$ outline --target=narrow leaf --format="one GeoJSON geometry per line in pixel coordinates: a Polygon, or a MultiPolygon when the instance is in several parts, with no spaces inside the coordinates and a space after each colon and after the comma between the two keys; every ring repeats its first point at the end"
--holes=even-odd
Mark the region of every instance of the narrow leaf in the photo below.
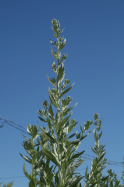
{"type": "Polygon", "coordinates": [[[55,143],[56,143],[56,140],[50,135],[51,134],[44,131],[46,130],[43,129],[38,125],[41,130],[48,139],[49,137],[49,141],[50,140],[55,143]]]}
{"type": "Polygon", "coordinates": [[[27,157],[23,156],[20,152],[19,154],[28,162],[31,163],[32,161],[29,157],[25,156],[27,157]]]}
{"type": "Polygon", "coordinates": [[[56,53],[54,53],[52,47],[51,48],[51,52],[54,58],[57,60],[59,59],[56,53]]]}
{"type": "Polygon", "coordinates": [[[59,99],[65,94],[73,87],[74,83],[70,86],[70,87],[65,90],[60,94],[59,99]]]}
{"type": "Polygon", "coordinates": [[[25,168],[25,163],[23,166],[23,171],[25,175],[28,179],[31,179],[31,177],[27,172],[25,168]]]}
{"type": "Polygon", "coordinates": [[[58,71],[57,78],[59,84],[62,80],[63,80],[65,75],[64,68],[64,64],[62,63],[60,67],[59,69],[58,67],[58,71]]]}
{"type": "Polygon", "coordinates": [[[69,132],[70,133],[76,125],[78,122],[74,122],[76,121],[72,119],[71,121],[72,125],[70,126],[69,127],[68,133],[69,132]]]}
{"type": "Polygon", "coordinates": [[[83,152],[77,153],[73,156],[70,158],[73,159],[80,157],[79,156],[85,152],[86,151],[81,151],[83,152]]]}
{"type": "MultiPolygon", "coordinates": [[[[48,75],[47,77],[48,79],[51,84],[56,88],[57,88],[57,84],[55,82],[55,78],[51,79],[49,79],[48,75]]],[[[46,75],[47,75],[47,74],[46,73],[46,75]]]]}
{"type": "Polygon", "coordinates": [[[39,116],[38,117],[39,119],[44,122],[48,122],[39,116]]]}
{"type": "Polygon", "coordinates": [[[59,162],[57,157],[47,149],[48,148],[43,147],[42,143],[40,141],[41,148],[42,148],[44,153],[47,158],[51,160],[54,164],[60,167],[61,166],[59,162]]]}
{"type": "Polygon", "coordinates": [[[56,101],[50,90],[50,87],[48,90],[50,100],[53,105],[57,108],[58,108],[56,101]]]}
{"type": "Polygon", "coordinates": [[[59,124],[58,127],[59,125],[58,134],[62,128],[63,125],[67,122],[69,118],[72,114],[72,111],[71,114],[67,117],[62,120],[59,124]]]}

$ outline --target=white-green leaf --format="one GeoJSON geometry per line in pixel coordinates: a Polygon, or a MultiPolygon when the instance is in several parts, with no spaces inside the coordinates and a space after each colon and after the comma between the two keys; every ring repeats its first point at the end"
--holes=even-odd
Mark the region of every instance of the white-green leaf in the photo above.
{"type": "Polygon", "coordinates": [[[25,163],[23,166],[23,171],[25,175],[28,179],[31,179],[31,177],[27,172],[25,168],[25,163]]]}
{"type": "Polygon", "coordinates": [[[61,54],[60,62],[63,62],[61,61],[67,58],[67,55],[63,54],[62,56],[61,54]]]}
{"type": "Polygon", "coordinates": [[[72,173],[86,160],[88,159],[81,160],[83,159],[80,159],[77,161],[78,162],[72,165],[72,163],[69,164],[66,170],[66,174],[71,173],[72,173]]]}
{"type": "Polygon", "coordinates": [[[56,141],[50,134],[51,133],[45,132],[45,130],[38,125],[41,130],[47,138],[53,142],[57,142],[56,141]]]}
{"type": "Polygon", "coordinates": [[[43,147],[42,143],[40,141],[41,148],[42,148],[44,153],[47,158],[51,160],[54,164],[60,167],[61,165],[61,161],[60,163],[58,159],[52,152],[51,154],[51,150],[50,152],[47,148],[43,147]]]}
{"type": "Polygon", "coordinates": [[[48,122],[39,116],[38,117],[39,119],[44,122],[48,122]]]}
{"type": "Polygon", "coordinates": [[[55,52],[54,54],[52,47],[51,48],[51,52],[54,58],[57,60],[59,59],[57,53],[55,52]]]}
{"type": "Polygon", "coordinates": [[[55,98],[51,92],[49,87],[48,91],[50,100],[53,105],[57,108],[58,108],[57,102],[55,98]]]}
{"type": "Polygon", "coordinates": [[[58,67],[57,80],[59,84],[62,80],[63,80],[65,75],[64,68],[64,64],[62,63],[60,67],[59,69],[58,67]]]}
{"type": "Polygon", "coordinates": [[[78,122],[74,122],[76,121],[72,119],[71,121],[72,125],[70,126],[69,127],[68,133],[69,132],[70,133],[76,125],[78,122]]]}
{"type": "Polygon", "coordinates": [[[66,37],[63,42],[64,43],[60,43],[59,48],[59,50],[62,50],[66,43],[66,37]]]}
{"type": "Polygon", "coordinates": [[[55,62],[55,60],[51,66],[54,72],[57,74],[57,69],[59,68],[56,68],[55,62]]]}
{"type": "Polygon", "coordinates": [[[61,121],[60,122],[58,126],[59,126],[58,132],[56,133],[59,133],[62,128],[63,125],[67,122],[69,118],[72,114],[72,111],[71,114],[67,117],[65,118],[61,121]]]}
{"type": "Polygon", "coordinates": [[[73,159],[77,158],[85,152],[86,151],[81,151],[83,152],[77,153],[73,156],[70,158],[73,159]]]}
{"type": "Polygon", "coordinates": [[[59,99],[65,94],[73,87],[74,83],[70,86],[70,87],[65,90],[60,94],[59,99]]]}
{"type": "MultiPolygon", "coordinates": [[[[55,78],[51,79],[53,78],[49,79],[48,75],[47,77],[48,79],[51,84],[56,88],[57,88],[57,84],[55,82],[55,78]]],[[[47,75],[47,74],[46,73],[46,75],[47,75]]]]}
{"type": "Polygon", "coordinates": [[[32,160],[28,157],[26,156],[27,157],[23,156],[20,152],[19,154],[28,162],[31,163],[32,160]]]}

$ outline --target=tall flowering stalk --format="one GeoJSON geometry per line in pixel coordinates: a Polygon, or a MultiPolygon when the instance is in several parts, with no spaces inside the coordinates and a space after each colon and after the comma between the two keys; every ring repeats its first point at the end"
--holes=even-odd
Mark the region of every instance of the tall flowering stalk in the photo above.
{"type": "MultiPolygon", "coordinates": [[[[73,119],[69,120],[72,114],[72,111],[70,115],[69,113],[76,105],[72,108],[67,106],[71,103],[71,97],[67,95],[65,99],[61,98],[72,88],[74,84],[68,85],[71,82],[67,79],[64,80],[65,73],[64,68],[64,62],[68,55],[61,55],[61,51],[66,43],[66,39],[59,37],[59,36],[63,31],[60,30],[60,23],[55,19],[53,19],[51,29],[52,29],[57,40],[54,42],[50,41],[53,46],[57,48],[57,52],[53,52],[53,48],[51,46],[51,52],[53,56],[57,62],[57,66],[54,61],[51,66],[53,70],[57,77],[52,78],[50,79],[47,75],[48,81],[52,84],[54,88],[50,90],[50,87],[48,90],[50,101],[50,105],[46,100],[42,103],[43,109],[39,110],[38,114],[40,115],[39,117],[40,121],[48,124],[48,130],[44,127],[38,126],[41,131],[39,134],[36,125],[32,126],[29,123],[27,130],[32,137],[30,140],[23,135],[26,140],[28,140],[23,142],[24,148],[30,156],[31,158],[24,156],[20,154],[24,159],[32,165],[33,173],[29,175],[26,170],[24,164],[23,169],[26,176],[29,180],[29,187],[33,187],[37,186],[41,187],[79,187],[79,183],[84,176],[76,175],[80,173],[75,173],[75,171],[86,159],[82,160],[81,155],[86,151],[77,152],[79,153],[73,153],[78,149],[79,145],[83,139],[89,135],[90,131],[85,135],[84,134],[89,128],[92,123],[89,119],[83,129],[80,125],[81,133],[76,132],[69,136],[70,131],[71,132],[78,122],[73,119]],[[53,108],[54,106],[57,111],[56,115],[54,115],[53,108]],[[76,139],[72,141],[68,140],[75,136],[76,136],[76,139]],[[50,160],[54,164],[49,168],[50,160]],[[59,170],[55,173],[56,166],[59,170]],[[54,176],[54,181],[52,180],[54,176]]],[[[93,186],[97,183],[90,185],[93,186]]]]}

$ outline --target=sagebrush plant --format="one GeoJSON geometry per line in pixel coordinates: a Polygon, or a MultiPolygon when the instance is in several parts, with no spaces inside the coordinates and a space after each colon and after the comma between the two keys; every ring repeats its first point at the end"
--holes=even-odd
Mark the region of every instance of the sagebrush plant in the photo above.
{"type": "Polygon", "coordinates": [[[75,174],[74,172],[86,159],[82,160],[80,155],[84,153],[85,151],[74,153],[77,150],[81,140],[83,140],[91,131],[86,135],[84,137],[84,133],[88,130],[92,123],[89,119],[84,127],[84,131],[80,126],[82,134],[77,132],[68,137],[68,134],[71,132],[78,122],[73,119],[69,122],[69,117],[73,114],[67,115],[76,105],[72,108],[67,108],[71,101],[72,100],[70,96],[65,96],[67,97],[64,99],[61,98],[73,87],[73,83],[71,86],[66,86],[71,82],[67,79],[65,79],[62,86],[62,83],[65,75],[64,68],[64,62],[68,55],[61,55],[60,51],[65,45],[66,39],[59,37],[59,35],[63,32],[59,29],[60,25],[54,18],[52,21],[53,27],[51,27],[54,32],[54,36],[57,38],[57,42],[52,43],[51,39],[50,42],[57,48],[57,52],[54,53],[51,46],[51,52],[53,56],[57,61],[57,66],[53,61],[52,67],[53,71],[57,74],[57,78],[51,78],[47,77],[51,84],[56,88],[51,89],[53,90],[48,89],[50,101],[50,104],[45,100],[42,105],[45,109],[39,111],[39,119],[43,122],[48,123],[48,132],[45,127],[39,127],[41,131],[39,134],[36,125],[32,125],[31,127],[29,123],[27,130],[32,137],[32,139],[28,139],[23,135],[26,140],[23,145],[27,152],[31,157],[31,159],[20,154],[24,159],[32,165],[32,169],[33,173],[29,175],[26,171],[24,164],[23,169],[25,174],[29,180],[29,187],[38,185],[43,186],[56,186],[71,187],[78,185],[79,181],[84,177],[80,176],[76,176],[73,178],[71,177],[75,174]],[[53,113],[52,104],[57,110],[55,118],[53,113]],[[50,161],[52,161],[55,166],[52,171],[53,166],[49,168],[50,161]],[[75,136],[75,134],[77,139],[73,141],[68,140],[75,136]],[[56,167],[58,167],[58,170],[56,174],[54,172],[56,167]],[[53,181],[53,175],[55,178],[55,184],[53,181]],[[41,152],[39,149],[39,144],[41,147],[41,152]],[[39,174],[40,179],[36,178],[39,174]],[[37,141],[37,143],[34,142],[35,138],[37,141]],[[61,101],[61,107],[59,102],[61,101]],[[77,159],[77,163],[74,163],[77,159]],[[64,116],[69,115],[66,117],[64,116]],[[61,90],[58,89],[61,88],[61,90]]]}
{"type": "MultiPolygon", "coordinates": [[[[28,124],[27,130],[32,139],[29,139],[23,135],[27,141],[23,141],[23,146],[31,158],[24,156],[20,154],[25,160],[31,164],[32,168],[32,174],[28,174],[25,168],[25,163],[23,166],[23,170],[26,176],[29,180],[29,187],[33,187],[37,186],[42,187],[78,187],[82,185],[79,183],[84,176],[78,175],[74,172],[86,159],[82,160],[81,156],[85,151],[74,153],[78,148],[82,140],[89,135],[90,131],[84,136],[85,132],[89,129],[93,122],[88,120],[82,129],[80,125],[81,133],[76,132],[69,136],[68,136],[78,122],[73,119],[69,120],[72,114],[72,111],[70,115],[69,113],[76,105],[72,108],[67,106],[72,102],[71,97],[67,95],[65,99],[61,98],[72,88],[74,84],[68,85],[71,82],[67,79],[64,80],[65,73],[64,68],[64,62],[68,55],[61,55],[61,51],[65,45],[66,39],[59,37],[59,36],[63,31],[60,30],[60,22],[53,18],[51,28],[54,32],[54,36],[56,37],[57,41],[54,42],[50,41],[53,46],[57,48],[57,52],[53,52],[52,46],[50,51],[57,62],[57,66],[54,61],[51,66],[57,77],[51,78],[47,77],[50,82],[54,87],[52,90],[48,89],[49,96],[50,100],[50,105],[46,100],[42,103],[43,109],[39,110],[38,114],[40,115],[39,117],[40,121],[48,124],[48,130],[44,127],[38,125],[41,132],[38,133],[39,130],[37,129],[36,125],[32,125],[28,124]],[[54,117],[53,107],[55,107],[57,111],[56,115],[54,117]],[[76,136],[76,139],[72,141],[68,140],[75,136],[76,136]],[[55,173],[56,166],[59,170],[55,173]],[[50,168],[50,160],[53,164],[50,168]],[[54,181],[52,180],[54,176],[54,181]]],[[[90,187],[95,186],[96,182],[90,186],[90,187]]],[[[86,183],[89,184],[89,179],[86,183]]],[[[102,177],[101,181],[104,180],[102,177]]]]}

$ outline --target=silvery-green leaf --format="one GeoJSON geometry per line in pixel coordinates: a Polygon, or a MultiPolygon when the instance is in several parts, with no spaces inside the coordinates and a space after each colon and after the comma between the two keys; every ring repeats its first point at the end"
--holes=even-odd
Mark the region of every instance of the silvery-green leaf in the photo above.
{"type": "Polygon", "coordinates": [[[53,144],[53,148],[56,158],[58,155],[58,154],[56,150],[57,150],[57,143],[55,143],[53,144]]]}
{"type": "Polygon", "coordinates": [[[62,31],[61,30],[60,34],[64,31],[65,27],[64,27],[62,31]]]}
{"type": "MultiPolygon", "coordinates": [[[[56,79],[55,78],[51,79],[53,78],[49,79],[48,75],[47,77],[48,79],[51,84],[56,88],[57,88],[56,79]]],[[[46,75],[47,75],[47,74],[46,73],[46,75]]]]}
{"type": "Polygon", "coordinates": [[[45,156],[49,159],[56,165],[60,167],[61,165],[61,164],[56,156],[52,153],[51,154],[51,150],[50,152],[47,148],[43,147],[42,143],[40,141],[41,148],[43,149],[45,156]]]}
{"type": "Polygon", "coordinates": [[[71,110],[77,105],[77,102],[74,106],[74,107],[71,108],[70,106],[69,108],[64,110],[63,112],[63,116],[67,115],[70,111],[71,110]]]}
{"type": "Polygon", "coordinates": [[[69,139],[76,135],[76,133],[73,134],[67,138],[69,139]]]}
{"type": "Polygon", "coordinates": [[[53,110],[51,104],[50,105],[50,106],[48,110],[48,115],[53,119],[54,119],[54,115],[53,110]]]}
{"type": "Polygon", "coordinates": [[[43,116],[44,114],[44,109],[38,111],[39,115],[43,116]]]}
{"type": "Polygon", "coordinates": [[[75,187],[76,185],[84,176],[82,177],[77,177],[73,179],[69,179],[65,184],[64,187],[75,187]]]}
{"type": "Polygon", "coordinates": [[[63,130],[64,133],[68,134],[68,127],[65,127],[63,130]]]}
{"type": "Polygon", "coordinates": [[[57,60],[59,59],[57,53],[55,52],[54,54],[52,47],[51,48],[51,52],[54,58],[57,60]]]}
{"type": "Polygon", "coordinates": [[[59,60],[61,56],[61,52],[59,51],[58,50],[57,55],[57,56],[59,60]]]}
{"type": "Polygon", "coordinates": [[[44,122],[48,122],[39,116],[38,117],[39,119],[44,122]]]}
{"type": "Polygon", "coordinates": [[[61,54],[60,62],[63,62],[61,61],[67,58],[67,55],[63,54],[62,56],[61,54]]]}
{"type": "Polygon", "coordinates": [[[71,114],[67,117],[65,118],[61,121],[60,122],[58,126],[59,126],[58,133],[57,131],[58,135],[60,131],[61,130],[63,125],[67,122],[69,118],[72,114],[72,111],[71,114]]]}
{"type": "Polygon", "coordinates": [[[71,82],[67,79],[65,79],[64,84],[63,82],[64,86],[65,86],[71,82]]]}
{"type": "Polygon", "coordinates": [[[58,106],[54,96],[52,94],[50,90],[50,87],[48,90],[50,100],[53,105],[57,108],[58,108],[58,106]]]}
{"type": "Polygon", "coordinates": [[[72,142],[70,143],[75,145],[79,143],[80,141],[80,139],[75,139],[77,140],[70,141],[72,142]]]}
{"type": "Polygon", "coordinates": [[[63,80],[65,75],[64,68],[64,64],[62,63],[60,67],[59,69],[58,67],[57,80],[59,83],[63,80]]]}
{"type": "Polygon", "coordinates": [[[63,42],[64,43],[60,43],[59,46],[59,50],[62,50],[66,43],[66,37],[63,42]]]}
{"type": "Polygon", "coordinates": [[[57,44],[55,40],[54,44],[50,38],[50,42],[53,46],[57,47],[57,44]]]}
{"type": "Polygon", "coordinates": [[[23,166],[23,171],[25,175],[29,180],[31,177],[27,172],[25,168],[25,163],[23,166]]]}
{"type": "Polygon", "coordinates": [[[55,60],[51,66],[54,72],[57,74],[57,68],[55,64],[55,60]]]}
{"type": "Polygon", "coordinates": [[[73,87],[74,83],[70,86],[70,87],[65,90],[60,94],[59,99],[65,94],[73,87]]]}
{"type": "MultiPolygon", "coordinates": [[[[62,113],[63,117],[67,115],[73,108],[69,107],[69,108],[64,110],[62,113]]],[[[61,114],[60,115],[61,117],[61,114]]]]}
{"type": "Polygon", "coordinates": [[[101,129],[101,134],[99,134],[99,139],[100,139],[102,135],[102,131],[101,129]]]}
{"type": "Polygon", "coordinates": [[[71,121],[72,125],[70,126],[69,127],[69,131],[68,129],[69,133],[70,133],[76,125],[78,122],[74,122],[76,121],[72,119],[71,121]]]}
{"type": "Polygon", "coordinates": [[[30,124],[28,124],[27,131],[31,136],[31,128],[30,124]]]}
{"type": "Polygon", "coordinates": [[[51,133],[45,132],[45,130],[38,125],[41,130],[45,135],[45,136],[51,140],[51,141],[56,142],[56,140],[49,134],[51,133]]]}
{"type": "Polygon", "coordinates": [[[58,93],[57,89],[53,88],[51,90],[52,95],[54,96],[55,100],[58,100],[58,93]]]}
{"type": "Polygon", "coordinates": [[[71,159],[77,158],[85,152],[86,151],[81,151],[83,152],[76,153],[73,157],[72,155],[71,159]]]}
{"type": "Polygon", "coordinates": [[[66,99],[61,99],[61,105],[64,107],[68,107],[68,106],[71,102],[72,100],[70,96],[66,95],[66,99]]]}
{"type": "Polygon", "coordinates": [[[27,157],[23,156],[20,152],[19,154],[28,162],[31,163],[31,159],[30,158],[26,156],[27,157]]]}
{"type": "Polygon", "coordinates": [[[23,137],[28,141],[29,141],[29,139],[23,135],[23,134],[22,132],[23,137]]]}
{"type": "Polygon", "coordinates": [[[66,170],[66,174],[71,173],[72,173],[86,160],[88,159],[81,160],[83,159],[79,159],[76,163],[72,165],[73,164],[69,164],[66,170]]]}
{"type": "Polygon", "coordinates": [[[72,184],[68,186],[70,187],[75,187],[75,183],[76,185],[84,176],[83,177],[79,177],[71,183],[72,184]]]}
{"type": "Polygon", "coordinates": [[[64,35],[63,38],[59,37],[59,41],[61,42],[64,38],[64,35]]]}
{"type": "Polygon", "coordinates": [[[58,171],[55,176],[55,183],[58,184],[59,184],[59,182],[58,171]]]}
{"type": "Polygon", "coordinates": [[[47,116],[47,120],[49,128],[50,129],[52,129],[52,125],[51,121],[47,116]]]}

